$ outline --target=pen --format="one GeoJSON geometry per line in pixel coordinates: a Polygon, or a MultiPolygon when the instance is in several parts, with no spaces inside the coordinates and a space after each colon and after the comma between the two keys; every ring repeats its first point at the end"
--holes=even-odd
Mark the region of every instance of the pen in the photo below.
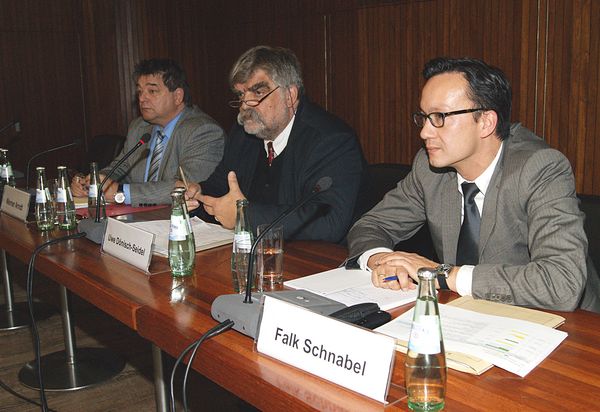
{"type": "Polygon", "coordinates": [[[393,280],[398,281],[398,277],[395,275],[387,277],[386,277],[381,281],[386,282],[393,281],[395,281],[393,280]]]}
{"type": "Polygon", "coordinates": [[[179,170],[183,181],[185,186],[186,190],[188,190],[188,184],[187,180],[185,176],[185,174],[181,166],[179,166],[179,170]]]}

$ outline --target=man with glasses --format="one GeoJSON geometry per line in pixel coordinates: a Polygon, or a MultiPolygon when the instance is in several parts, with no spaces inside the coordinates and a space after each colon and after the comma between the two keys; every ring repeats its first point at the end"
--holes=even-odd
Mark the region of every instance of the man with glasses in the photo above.
{"type": "MultiPolygon", "coordinates": [[[[225,136],[220,126],[208,115],[192,104],[191,92],[184,71],[175,61],[168,59],[150,59],[140,61],[135,67],[133,78],[136,84],[137,100],[141,116],[131,122],[122,153],[99,173],[104,177],[121,158],[138,143],[144,134],[149,133],[151,138],[147,145],[139,149],[121,165],[104,185],[104,195],[107,201],[137,205],[150,204],[170,204],[171,200],[170,193],[182,169],[189,179],[200,180],[208,177],[222,158],[225,136]]],[[[89,176],[82,178],[76,175],[70,185],[75,196],[88,196],[89,176]]]]}
{"type": "Polygon", "coordinates": [[[363,268],[371,270],[374,286],[398,290],[414,289],[418,269],[422,267],[437,268],[438,287],[478,298],[518,305],[569,311],[579,307],[600,312],[598,278],[592,266],[586,270],[587,241],[583,226],[583,213],[579,210],[573,173],[567,159],[520,124],[510,124],[511,92],[509,82],[501,71],[478,60],[437,58],[427,63],[423,72],[426,82],[421,95],[420,110],[412,116],[425,146],[417,154],[410,173],[371,210],[354,225],[348,236],[350,255],[363,268]],[[410,238],[424,224],[428,224],[439,263],[415,254],[392,250],[398,242],[410,238]]]}
{"type": "Polygon", "coordinates": [[[227,228],[234,228],[236,216],[236,201],[245,198],[249,200],[249,219],[253,227],[270,222],[310,193],[321,178],[330,177],[333,183],[330,189],[316,196],[283,222],[285,238],[321,240],[336,242],[343,240],[351,224],[355,205],[363,177],[364,159],[354,131],[342,121],[311,102],[304,95],[299,62],[293,52],[287,49],[258,46],[245,52],[232,67],[229,80],[236,97],[229,106],[239,109],[238,124],[233,127],[226,145],[223,159],[209,179],[197,184],[189,185],[187,193],[188,207],[204,218],[213,218],[227,228]]]}

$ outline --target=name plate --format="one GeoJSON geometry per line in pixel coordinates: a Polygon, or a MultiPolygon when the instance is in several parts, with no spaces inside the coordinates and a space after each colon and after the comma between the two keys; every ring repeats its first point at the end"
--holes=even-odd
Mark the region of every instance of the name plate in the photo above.
{"type": "Polygon", "coordinates": [[[2,202],[0,208],[0,210],[16,218],[26,222],[29,211],[30,201],[31,196],[29,192],[23,191],[5,184],[3,191],[2,202]]]}
{"type": "Polygon", "coordinates": [[[263,304],[262,317],[256,343],[257,351],[289,364],[381,402],[385,402],[392,371],[395,352],[395,339],[330,318],[266,295],[263,304]]]}
{"type": "Polygon", "coordinates": [[[152,245],[154,238],[154,234],[148,232],[119,221],[113,218],[108,218],[107,225],[102,244],[102,248],[105,252],[137,267],[147,272],[149,267],[152,255],[152,245]]]}

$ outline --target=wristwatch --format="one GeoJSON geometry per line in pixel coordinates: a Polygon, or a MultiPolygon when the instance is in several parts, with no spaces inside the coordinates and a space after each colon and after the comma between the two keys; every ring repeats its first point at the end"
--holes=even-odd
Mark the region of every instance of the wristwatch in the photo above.
{"type": "Polygon", "coordinates": [[[115,203],[119,204],[123,204],[125,200],[125,195],[123,189],[123,184],[119,184],[118,187],[117,191],[114,195],[114,199],[115,203]]]}
{"type": "Polygon", "coordinates": [[[450,290],[447,283],[447,279],[451,270],[454,266],[455,265],[447,264],[440,264],[436,269],[438,283],[440,287],[440,290],[450,290]]]}

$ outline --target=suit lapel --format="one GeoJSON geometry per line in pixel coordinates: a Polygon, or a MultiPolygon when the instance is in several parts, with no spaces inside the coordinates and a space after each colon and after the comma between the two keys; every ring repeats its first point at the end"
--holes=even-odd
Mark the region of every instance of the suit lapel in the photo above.
{"type": "Polygon", "coordinates": [[[442,195],[440,201],[443,206],[443,222],[442,232],[443,254],[443,262],[455,262],[458,237],[460,230],[461,208],[461,196],[457,188],[457,180],[455,171],[444,175],[444,183],[442,187],[442,195]]]}
{"type": "Polygon", "coordinates": [[[182,121],[188,116],[190,108],[185,107],[174,128],[168,141],[163,154],[161,163],[159,169],[158,177],[158,181],[161,181],[163,177],[165,169],[167,168],[167,164],[176,160],[178,156],[172,156],[171,152],[177,153],[179,152],[174,149],[177,144],[176,140],[176,136],[178,132],[181,127],[182,121]]]}
{"type": "Polygon", "coordinates": [[[502,178],[505,152],[506,147],[503,147],[501,155],[495,170],[490,181],[485,197],[480,229],[479,252],[480,261],[485,248],[494,229],[496,222],[496,217],[498,206],[498,197],[500,182],[502,178]]]}

